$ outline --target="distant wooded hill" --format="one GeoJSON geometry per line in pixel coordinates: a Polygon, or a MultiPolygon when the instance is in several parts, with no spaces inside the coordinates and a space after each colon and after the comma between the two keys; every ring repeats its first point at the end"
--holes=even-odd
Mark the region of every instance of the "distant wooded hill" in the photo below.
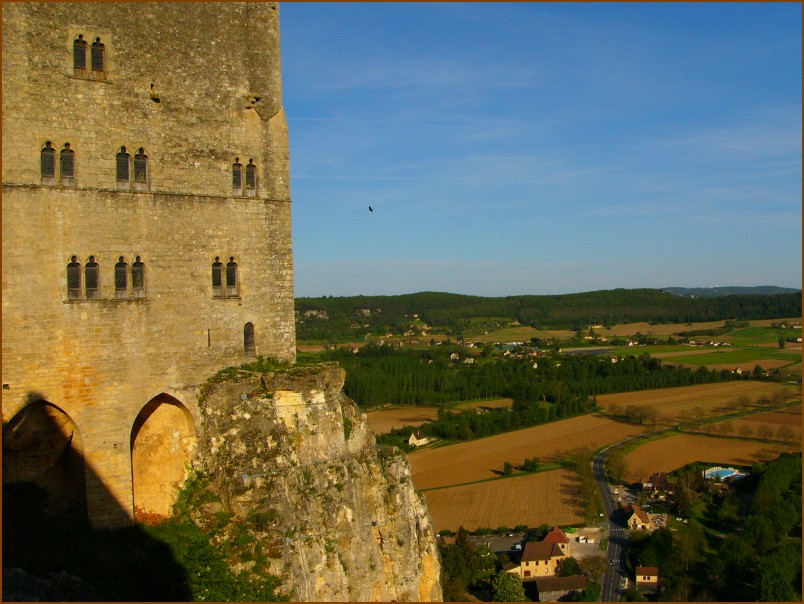
{"type": "Polygon", "coordinates": [[[796,289],[773,286],[756,286],[752,287],[736,286],[714,286],[716,287],[698,288],[670,287],[662,288],[662,291],[681,296],[710,297],[732,295],[750,295],[748,294],[771,295],[785,293],[794,293],[800,291],[796,289]]]}
{"type": "Polygon", "coordinates": [[[607,325],[635,322],[664,323],[682,323],[728,319],[741,320],[801,317],[801,292],[770,294],[736,294],[701,297],[685,297],[657,289],[615,289],[564,295],[485,297],[436,292],[425,292],[393,296],[305,297],[296,299],[297,323],[297,338],[301,340],[334,340],[358,337],[368,333],[403,332],[418,320],[434,328],[458,334],[480,318],[513,321],[536,328],[577,329],[596,324],[607,325]]]}

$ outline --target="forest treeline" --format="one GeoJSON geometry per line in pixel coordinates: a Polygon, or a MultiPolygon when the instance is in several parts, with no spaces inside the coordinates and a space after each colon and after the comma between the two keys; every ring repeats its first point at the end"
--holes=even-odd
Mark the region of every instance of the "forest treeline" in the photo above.
{"type": "Polygon", "coordinates": [[[491,318],[512,321],[537,328],[578,329],[593,324],[610,325],[633,322],[666,323],[684,323],[728,319],[743,320],[781,318],[801,316],[801,293],[733,295],[712,297],[683,297],[657,289],[616,289],[564,295],[485,297],[436,292],[425,292],[393,296],[367,296],[296,298],[297,338],[301,340],[337,340],[390,330],[396,334],[411,326],[411,318],[415,313],[422,322],[459,336],[472,319],[491,318]]]}
{"type": "Polygon", "coordinates": [[[440,347],[421,350],[380,345],[364,345],[356,353],[342,348],[325,351],[324,360],[337,361],[346,371],[345,393],[364,410],[384,404],[434,406],[475,399],[506,397],[519,401],[552,403],[568,407],[568,413],[577,412],[576,401],[602,394],[701,384],[732,380],[741,377],[726,370],[716,371],[701,367],[697,369],[667,365],[647,354],[613,358],[607,355],[562,356],[557,353],[537,358],[503,360],[478,358],[471,365],[450,360],[451,347],[440,347]]]}

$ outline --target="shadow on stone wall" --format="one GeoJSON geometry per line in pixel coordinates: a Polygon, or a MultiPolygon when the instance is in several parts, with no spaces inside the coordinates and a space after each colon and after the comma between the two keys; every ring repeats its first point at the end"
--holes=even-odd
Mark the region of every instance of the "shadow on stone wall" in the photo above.
{"type": "MultiPolygon", "coordinates": [[[[45,400],[33,400],[10,421],[3,424],[3,478],[2,525],[3,601],[187,601],[193,599],[185,570],[175,559],[169,546],[153,537],[143,527],[133,526],[117,529],[92,529],[87,518],[86,483],[101,483],[96,473],[85,463],[79,434],[68,416],[45,400]]],[[[115,501],[112,492],[102,493],[105,501],[115,501]]]]}

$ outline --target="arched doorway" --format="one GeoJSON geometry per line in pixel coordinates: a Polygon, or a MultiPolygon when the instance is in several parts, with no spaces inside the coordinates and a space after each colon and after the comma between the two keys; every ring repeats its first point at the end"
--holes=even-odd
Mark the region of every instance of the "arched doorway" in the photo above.
{"type": "Polygon", "coordinates": [[[29,395],[30,402],[3,426],[2,461],[4,491],[9,494],[15,493],[15,485],[33,484],[46,496],[42,502],[45,513],[62,515],[66,513],[82,520],[87,519],[87,501],[83,443],[76,425],[70,417],[58,407],[36,395],[29,395]]]}
{"type": "Polygon", "coordinates": [[[130,442],[131,450],[133,493],[135,519],[142,519],[145,514],[166,517],[170,516],[180,488],[186,478],[186,467],[195,446],[195,429],[192,417],[187,408],[175,398],[163,393],[155,397],[144,406],[137,417],[132,428],[130,442]]]}

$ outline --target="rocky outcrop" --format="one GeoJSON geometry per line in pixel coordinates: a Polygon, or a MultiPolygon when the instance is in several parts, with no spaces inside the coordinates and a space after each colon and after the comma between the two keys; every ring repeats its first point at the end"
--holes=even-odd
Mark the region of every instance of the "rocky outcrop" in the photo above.
{"type": "MultiPolygon", "coordinates": [[[[203,506],[208,517],[229,513],[233,521],[247,527],[252,550],[258,552],[263,566],[282,578],[284,590],[292,599],[306,601],[441,601],[440,564],[432,524],[422,497],[413,490],[408,459],[396,449],[378,449],[364,415],[342,391],[345,374],[335,363],[263,373],[240,371],[234,378],[207,385],[200,399],[201,418],[194,467],[218,499],[203,506]]],[[[241,558],[233,563],[245,571],[257,563],[241,558]]]]}

